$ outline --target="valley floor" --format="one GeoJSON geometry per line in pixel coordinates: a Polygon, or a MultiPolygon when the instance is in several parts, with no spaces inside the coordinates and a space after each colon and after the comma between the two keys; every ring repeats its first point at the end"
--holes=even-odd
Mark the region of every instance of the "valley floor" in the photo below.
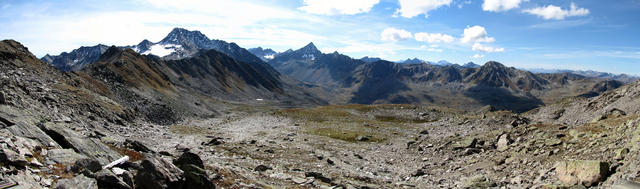
{"type": "MultiPolygon", "coordinates": [[[[640,175],[637,163],[638,155],[638,115],[622,115],[579,126],[569,126],[530,122],[527,118],[507,112],[461,112],[451,109],[405,105],[376,105],[370,106],[348,105],[321,107],[308,109],[264,110],[250,112],[235,112],[222,117],[203,120],[193,120],[169,126],[160,126],[145,124],[121,129],[118,134],[126,138],[139,140],[158,151],[166,151],[170,154],[179,154],[186,149],[200,155],[215,179],[217,185],[227,188],[329,188],[336,186],[351,188],[454,188],[499,186],[509,188],[562,188],[562,174],[558,167],[562,162],[599,163],[609,171],[593,177],[578,179],[581,185],[609,187],[615,184],[628,184],[629,180],[637,180],[640,175]]],[[[592,174],[594,168],[587,167],[573,174],[592,174]]]]}

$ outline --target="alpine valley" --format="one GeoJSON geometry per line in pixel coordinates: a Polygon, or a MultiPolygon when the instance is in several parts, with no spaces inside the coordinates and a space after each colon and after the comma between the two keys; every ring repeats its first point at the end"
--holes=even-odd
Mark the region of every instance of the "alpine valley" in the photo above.
{"type": "Polygon", "coordinates": [[[640,84],[637,77],[590,71],[555,70],[533,72],[490,61],[481,65],[471,62],[459,65],[444,60],[433,62],[413,58],[395,62],[373,57],[353,58],[338,52],[322,53],[312,42],[299,49],[279,52],[263,47],[246,49],[234,43],[210,38],[198,31],[176,28],[158,42],[144,40],[136,45],[122,46],[99,45],[83,47],[57,55],[34,56],[27,47],[14,40],[0,41],[0,181],[0,188],[346,188],[532,188],[637,187],[640,180],[640,84]]]}

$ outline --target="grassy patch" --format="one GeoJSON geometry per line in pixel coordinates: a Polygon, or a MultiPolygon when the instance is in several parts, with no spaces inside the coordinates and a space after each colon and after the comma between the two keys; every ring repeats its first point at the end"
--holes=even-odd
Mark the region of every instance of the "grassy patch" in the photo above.
{"type": "Polygon", "coordinates": [[[359,142],[356,138],[359,136],[365,136],[370,139],[366,142],[381,142],[386,140],[395,131],[399,129],[406,129],[414,124],[429,122],[429,120],[422,120],[416,116],[416,109],[424,109],[413,105],[395,105],[335,105],[304,109],[300,108],[276,111],[275,115],[287,117],[292,119],[302,127],[308,134],[328,137],[349,142],[359,142]],[[401,112],[390,116],[391,112],[396,112],[396,110],[401,111],[406,110],[406,112],[401,112]]]}

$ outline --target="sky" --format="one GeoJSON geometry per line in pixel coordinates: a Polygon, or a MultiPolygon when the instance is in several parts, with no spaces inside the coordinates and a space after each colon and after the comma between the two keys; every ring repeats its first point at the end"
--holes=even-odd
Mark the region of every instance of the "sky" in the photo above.
{"type": "Polygon", "coordinates": [[[0,0],[0,39],[13,39],[25,44],[38,58],[47,54],[55,55],[73,50],[81,46],[92,46],[97,44],[116,45],[134,45],[145,39],[155,42],[160,40],[176,27],[200,31],[210,38],[234,42],[245,48],[259,47],[270,48],[280,52],[290,49],[298,49],[312,41],[324,53],[339,52],[357,59],[364,56],[377,57],[394,61],[415,57],[429,61],[445,60],[461,64],[472,61],[480,64],[492,60],[518,68],[528,68],[590,70],[640,75],[640,0],[617,0],[613,1],[593,0],[347,0],[183,0],[108,0],[0,0]]]}

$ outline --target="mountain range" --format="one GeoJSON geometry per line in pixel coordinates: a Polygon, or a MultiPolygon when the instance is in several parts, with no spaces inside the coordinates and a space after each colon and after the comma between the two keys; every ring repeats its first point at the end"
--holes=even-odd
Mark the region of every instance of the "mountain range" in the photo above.
{"type": "MultiPolygon", "coordinates": [[[[125,73],[137,73],[133,70],[126,70],[118,75],[128,82],[143,81],[148,85],[156,87],[165,82],[171,83],[173,87],[197,91],[209,97],[231,100],[259,98],[299,100],[305,99],[302,104],[327,102],[335,104],[355,103],[362,104],[399,103],[440,105],[470,110],[489,105],[496,108],[522,112],[568,97],[579,96],[591,97],[620,86],[631,80],[616,81],[614,77],[587,76],[569,73],[535,73],[505,66],[497,62],[488,62],[481,66],[472,62],[462,65],[454,64],[443,60],[436,62],[425,61],[415,58],[396,63],[377,58],[365,57],[357,60],[337,52],[327,54],[322,53],[312,42],[297,50],[289,50],[279,53],[271,49],[259,47],[247,50],[234,43],[210,39],[199,31],[191,31],[177,27],[158,43],[145,40],[136,45],[108,48],[104,45],[84,47],[56,56],[47,55],[40,59],[63,71],[81,71],[88,66],[92,73],[101,73],[98,68],[90,66],[93,62],[115,62],[106,60],[102,56],[112,54],[118,49],[127,57],[137,57],[124,59],[146,65],[152,70],[137,70],[141,74],[152,71],[150,82],[143,78],[132,78],[128,81],[125,73]],[[156,81],[159,77],[163,82],[156,81]]],[[[133,68],[144,68],[144,66],[137,66],[133,68]]]]}

